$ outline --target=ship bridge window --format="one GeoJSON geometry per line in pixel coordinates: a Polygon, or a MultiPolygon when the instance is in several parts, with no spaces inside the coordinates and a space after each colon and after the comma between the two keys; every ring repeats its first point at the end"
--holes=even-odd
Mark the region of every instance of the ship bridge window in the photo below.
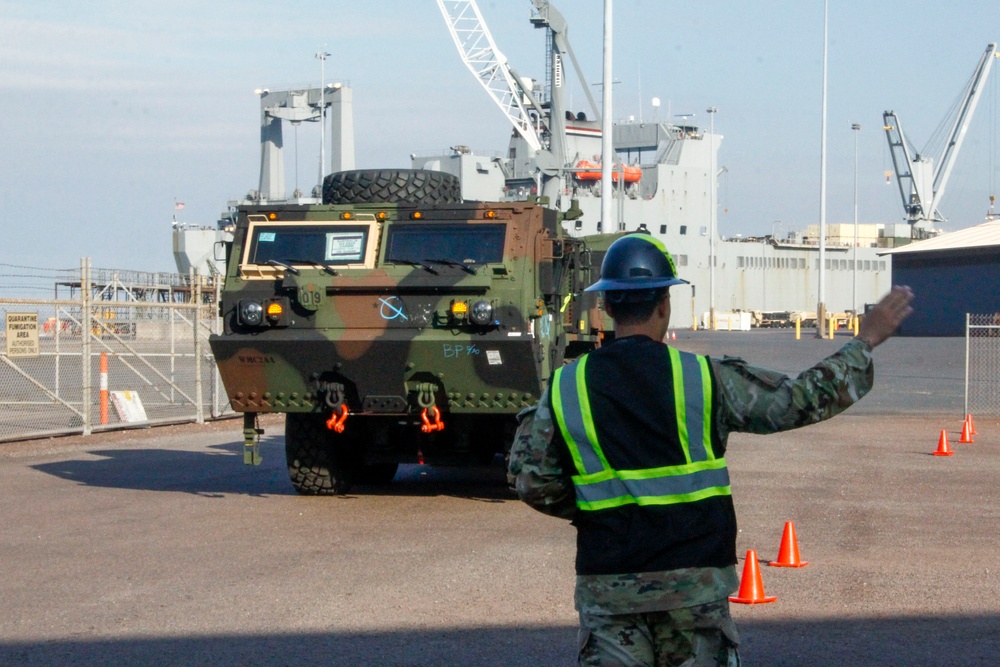
{"type": "Polygon", "coordinates": [[[680,235],[686,235],[687,231],[687,226],[685,225],[681,225],[680,228],[680,235]]]}
{"type": "Polygon", "coordinates": [[[407,224],[390,226],[387,231],[385,262],[407,261],[444,260],[459,262],[465,265],[500,263],[503,259],[506,224],[407,224]]]}
{"type": "Polygon", "coordinates": [[[871,261],[869,260],[864,260],[863,265],[863,270],[868,271],[872,270],[871,269],[871,261]]]}
{"type": "Polygon", "coordinates": [[[681,254],[676,256],[677,262],[679,266],[688,266],[688,256],[685,254],[681,254]]]}
{"type": "Polygon", "coordinates": [[[745,257],[743,256],[738,256],[737,259],[737,268],[744,268],[745,266],[745,257]]]}
{"type": "Polygon", "coordinates": [[[664,236],[667,232],[667,225],[663,224],[664,225],[660,225],[660,234],[664,234],[664,236]]]}
{"type": "Polygon", "coordinates": [[[265,265],[272,261],[299,266],[320,266],[324,265],[345,266],[349,265],[368,266],[373,264],[368,260],[373,256],[371,226],[367,224],[339,224],[333,220],[314,223],[290,224],[251,224],[249,235],[250,241],[244,263],[254,265],[265,265]]]}

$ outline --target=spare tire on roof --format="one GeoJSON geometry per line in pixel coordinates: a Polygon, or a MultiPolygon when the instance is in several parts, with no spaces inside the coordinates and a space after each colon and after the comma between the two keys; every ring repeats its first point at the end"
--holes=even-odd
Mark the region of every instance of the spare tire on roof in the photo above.
{"type": "Polygon", "coordinates": [[[323,185],[323,204],[386,203],[448,204],[461,202],[461,184],[457,177],[448,173],[429,170],[399,169],[357,170],[337,172],[326,176],[323,185]]]}

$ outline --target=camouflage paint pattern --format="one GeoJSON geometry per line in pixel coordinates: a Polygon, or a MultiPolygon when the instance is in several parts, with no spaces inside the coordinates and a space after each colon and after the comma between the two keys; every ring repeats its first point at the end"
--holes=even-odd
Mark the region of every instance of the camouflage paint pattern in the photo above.
{"type": "Polygon", "coordinates": [[[599,342],[601,322],[592,318],[592,296],[579,294],[591,280],[591,267],[600,265],[600,254],[615,237],[571,238],[561,228],[561,214],[539,204],[513,203],[304,205],[246,206],[240,208],[219,308],[225,331],[209,340],[233,409],[246,413],[283,412],[330,413],[334,406],[346,403],[352,416],[413,416],[432,404],[446,415],[503,416],[510,420],[521,410],[536,403],[554,367],[562,363],[568,346],[572,355],[591,349],[599,342]],[[326,238],[325,256],[272,257],[278,264],[267,264],[260,252],[297,231],[326,238]],[[468,232],[503,239],[491,261],[481,263],[449,254],[452,237],[468,232]],[[420,244],[420,235],[441,240],[423,256],[399,258],[411,263],[387,261],[388,244],[395,230],[420,244]],[[483,327],[451,312],[456,301],[469,306],[486,300],[494,309],[491,324],[483,327]],[[243,321],[240,304],[280,305],[282,315],[255,325],[243,321]],[[348,262],[330,260],[335,237],[353,236],[360,255],[348,262]]]}

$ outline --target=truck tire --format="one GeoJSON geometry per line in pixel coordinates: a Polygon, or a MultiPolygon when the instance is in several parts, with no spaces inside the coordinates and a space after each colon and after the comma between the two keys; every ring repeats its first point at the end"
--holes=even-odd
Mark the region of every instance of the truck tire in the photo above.
{"type": "Polygon", "coordinates": [[[349,439],[340,434],[334,434],[327,429],[322,415],[295,413],[288,413],[286,417],[285,434],[286,458],[290,480],[296,492],[303,495],[335,495],[347,493],[355,476],[357,466],[350,455],[349,439]]]}
{"type": "Polygon", "coordinates": [[[428,170],[398,169],[380,170],[358,170],[337,172],[326,176],[323,185],[323,204],[392,203],[443,204],[461,202],[461,183],[454,175],[443,172],[428,170]]]}

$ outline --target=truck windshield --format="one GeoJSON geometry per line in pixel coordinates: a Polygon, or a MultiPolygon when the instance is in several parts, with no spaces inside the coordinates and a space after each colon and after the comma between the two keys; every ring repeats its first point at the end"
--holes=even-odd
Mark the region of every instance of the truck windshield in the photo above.
{"type": "Polygon", "coordinates": [[[365,262],[365,253],[368,243],[369,226],[365,225],[339,225],[335,226],[313,225],[256,225],[253,229],[247,262],[251,264],[266,264],[270,259],[291,264],[301,263],[325,265],[361,264],[365,262]]]}
{"type": "Polygon", "coordinates": [[[502,262],[506,229],[505,224],[396,224],[389,227],[385,257],[385,262],[397,262],[430,260],[455,262],[466,265],[502,262]]]}

